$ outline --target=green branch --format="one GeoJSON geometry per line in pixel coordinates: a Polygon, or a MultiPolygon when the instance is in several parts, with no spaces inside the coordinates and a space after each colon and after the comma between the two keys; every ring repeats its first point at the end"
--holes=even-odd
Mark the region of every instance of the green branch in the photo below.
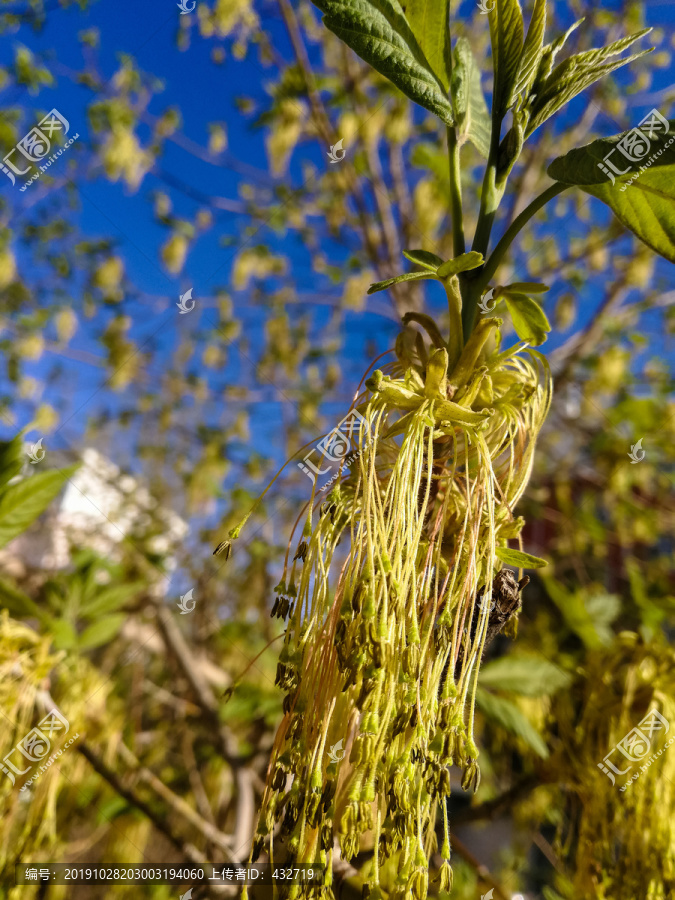
{"type": "Polygon", "coordinates": [[[463,225],[463,217],[461,187],[460,154],[460,150],[457,140],[456,129],[448,126],[447,131],[450,187],[451,210],[453,243],[453,255],[457,257],[465,252],[465,239],[463,225]]]}
{"type": "Polygon", "coordinates": [[[538,196],[515,218],[500,240],[474,283],[479,293],[490,281],[509,248],[518,234],[534,215],[553,198],[572,185],[556,182],[538,196]]]}
{"type": "Polygon", "coordinates": [[[512,222],[500,240],[484,266],[477,274],[475,278],[469,281],[462,312],[463,334],[466,341],[474,326],[477,306],[483,290],[489,283],[503,258],[518,234],[527,223],[540,209],[561,192],[571,186],[556,182],[534,199],[512,222]]]}

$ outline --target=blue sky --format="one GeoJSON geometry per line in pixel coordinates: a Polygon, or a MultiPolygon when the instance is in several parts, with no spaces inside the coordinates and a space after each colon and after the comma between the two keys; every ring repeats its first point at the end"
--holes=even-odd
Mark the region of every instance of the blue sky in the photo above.
{"type": "MultiPolygon", "coordinates": [[[[242,93],[265,104],[264,85],[273,75],[261,66],[254,50],[243,64],[227,56],[224,64],[216,67],[209,57],[217,42],[201,40],[193,23],[189,47],[180,51],[175,44],[181,20],[175,0],[156,0],[141,4],[125,0],[114,2],[95,2],[84,14],[76,7],[49,12],[44,28],[37,34],[25,26],[4,40],[0,61],[8,62],[18,42],[51,60],[58,84],[34,97],[14,89],[0,93],[4,106],[17,101],[24,107],[26,131],[32,126],[38,111],[56,107],[70,120],[72,130],[87,142],[86,106],[92,96],[89,90],[72,82],[67,72],[81,68],[82,58],[77,33],[94,27],[100,30],[99,69],[108,78],[117,69],[119,53],[132,54],[141,70],[152,73],[164,83],[164,90],[148,108],[156,115],[172,104],[181,109],[184,134],[204,147],[208,140],[207,122],[219,120],[227,124],[229,148],[234,156],[256,170],[261,183],[269,183],[263,137],[236,109],[235,100],[242,93]]],[[[199,204],[148,174],[135,194],[102,178],[79,182],[78,225],[87,236],[113,239],[124,259],[130,279],[145,295],[124,309],[133,319],[131,334],[138,344],[152,336],[158,352],[154,370],[157,374],[186,329],[199,329],[202,309],[187,317],[174,314],[179,293],[194,285],[196,297],[210,295],[218,287],[228,288],[231,263],[241,242],[241,219],[230,212],[216,213],[216,226],[191,248],[185,271],[176,279],[167,274],[158,259],[158,249],[168,233],[152,220],[148,196],[157,188],[171,194],[174,215],[192,220],[199,204]],[[229,236],[235,246],[222,246],[222,237],[229,236]]],[[[344,375],[339,404],[349,400],[365,366],[363,347],[372,338],[378,353],[391,346],[397,331],[396,323],[366,311],[347,315],[345,326],[348,350],[341,361],[344,375]]],[[[120,399],[104,388],[95,394],[92,384],[101,380],[101,371],[71,363],[73,374],[68,397],[44,395],[70,417],[60,434],[67,443],[77,442],[86,424],[86,416],[102,403],[114,412],[120,399]]],[[[212,166],[168,142],[160,164],[163,171],[206,194],[236,199],[241,175],[232,168],[212,166]]],[[[292,236],[274,237],[266,230],[250,243],[275,243],[290,257],[299,288],[311,294],[326,290],[326,281],[310,270],[303,247],[292,236]]],[[[242,295],[235,298],[235,309],[254,354],[261,335],[261,311],[242,295]]],[[[261,388],[266,401],[256,407],[257,426],[273,440],[281,398],[273,385],[261,388]]],[[[288,60],[292,55],[276,4],[269,2],[259,8],[280,55],[288,60]]],[[[304,160],[324,166],[323,149],[315,142],[297,152],[287,178],[299,185],[304,160]]],[[[672,31],[675,3],[648,3],[649,23],[672,31]]],[[[16,216],[36,215],[30,190],[12,195],[16,216]]],[[[101,352],[83,323],[70,345],[79,351],[101,352]]],[[[222,381],[239,377],[244,369],[252,377],[252,361],[233,355],[222,381]]],[[[561,130],[580,117],[587,102],[582,95],[554,125],[561,130]]],[[[635,123],[654,104],[654,89],[635,106],[635,123]]],[[[673,65],[656,73],[655,88],[665,87],[673,82],[673,65]]],[[[315,328],[326,324],[329,307],[314,309],[315,328]]],[[[621,126],[606,115],[600,119],[608,135],[619,131],[621,126]]],[[[555,4],[566,25],[574,19],[566,3],[555,4]]],[[[589,285],[588,316],[602,287],[589,285]]],[[[428,293],[431,308],[443,306],[442,292],[428,293]]],[[[599,203],[589,201],[596,216],[609,217],[599,203]]],[[[629,84],[632,77],[625,69],[616,76],[620,83],[629,84]]],[[[550,350],[567,337],[553,335],[546,347],[550,350]]],[[[36,374],[44,374],[49,359],[34,364],[36,374]]],[[[467,15],[472,15],[473,1],[462,5],[467,15]]],[[[650,351],[658,350],[658,335],[654,334],[650,351]]],[[[345,256],[343,249],[333,246],[329,253],[345,256]]],[[[658,270],[665,275],[669,264],[660,261],[658,270]]],[[[563,227],[571,235],[578,227],[570,223],[563,227]]],[[[565,292],[569,286],[560,284],[553,291],[565,292]]],[[[603,7],[614,10],[619,4],[607,3],[603,7]]]]}

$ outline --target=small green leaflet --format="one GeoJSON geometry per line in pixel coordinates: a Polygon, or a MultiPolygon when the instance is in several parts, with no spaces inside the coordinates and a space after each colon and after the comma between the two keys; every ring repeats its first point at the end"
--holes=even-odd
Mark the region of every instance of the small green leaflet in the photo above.
{"type": "Polygon", "coordinates": [[[542,758],[548,758],[549,752],[543,739],[530,722],[515,704],[503,698],[490,693],[479,687],[476,693],[476,704],[483,714],[523,740],[542,758]]]}
{"type": "Polygon", "coordinates": [[[436,72],[446,91],[449,87],[449,65],[450,41],[449,18],[449,0],[406,0],[402,4],[402,8],[413,32],[432,69],[436,72]]]}
{"type": "Polygon", "coordinates": [[[443,259],[435,254],[424,250],[404,250],[403,254],[408,260],[429,270],[436,273],[438,267],[443,264],[443,259]]]}
{"type": "MultiPolygon", "coordinates": [[[[0,486],[4,485],[21,471],[25,458],[25,452],[23,447],[22,432],[9,441],[0,441],[0,486]]],[[[441,259],[438,264],[442,263],[441,259]]]]}
{"type": "Polygon", "coordinates": [[[642,124],[623,134],[595,141],[554,160],[548,168],[548,174],[559,182],[577,186],[608,205],[622,224],[656,252],[671,262],[675,262],[675,119],[668,122],[668,133],[664,133],[666,121],[664,118],[657,131],[656,125],[642,124]],[[645,149],[647,141],[649,147],[639,160],[632,163],[621,150],[634,154],[645,149]]]}
{"type": "Polygon", "coordinates": [[[490,28],[492,48],[494,77],[493,104],[493,117],[501,121],[506,112],[518,74],[523,45],[524,26],[521,8],[518,0],[493,0],[496,4],[496,9],[488,16],[490,28]]]}
{"type": "Polygon", "coordinates": [[[505,286],[504,291],[511,291],[528,294],[537,293],[544,293],[551,289],[548,286],[542,283],[534,282],[516,282],[505,286]]]}
{"type": "Polygon", "coordinates": [[[524,552],[517,550],[500,547],[496,547],[495,554],[499,560],[507,564],[520,568],[527,569],[540,568],[548,565],[547,561],[524,552]]]}
{"type": "Polygon", "coordinates": [[[512,654],[491,661],[481,667],[479,678],[479,685],[496,690],[509,691],[523,696],[536,697],[547,696],[568,686],[572,679],[570,674],[542,657],[516,654],[512,654]]]}
{"type": "Polygon", "coordinates": [[[466,271],[474,269],[483,264],[483,257],[481,253],[474,251],[470,251],[445,262],[437,269],[437,274],[439,278],[445,278],[466,271]]]}
{"type": "Polygon", "coordinates": [[[611,57],[618,55],[652,29],[648,28],[614,42],[606,47],[575,54],[564,60],[544,79],[543,84],[537,86],[535,98],[531,109],[529,122],[524,137],[531,135],[540,125],[577,95],[604,76],[646,54],[650,49],[610,62],[606,61],[611,57]]]}
{"type": "Polygon", "coordinates": [[[315,4],[324,14],[324,24],[364,60],[388,79],[412,100],[436,115],[447,125],[454,124],[451,104],[442,81],[433,69],[418,42],[398,0],[314,0],[315,4]]]}
{"type": "Polygon", "coordinates": [[[511,293],[503,292],[502,294],[510,314],[517,335],[523,340],[538,346],[544,342],[551,327],[545,314],[537,302],[523,293],[511,293]]]}
{"type": "Polygon", "coordinates": [[[434,277],[433,273],[429,271],[423,272],[412,272],[390,278],[380,282],[371,284],[366,294],[371,294],[385,289],[391,286],[402,282],[420,280],[434,277]]]}
{"type": "Polygon", "coordinates": [[[77,470],[78,464],[69,468],[38,473],[24,479],[17,483],[4,488],[0,494],[0,547],[4,546],[28,528],[49,505],[62,489],[65,483],[77,470]]]}
{"type": "Polygon", "coordinates": [[[460,146],[467,140],[471,141],[481,155],[487,159],[489,154],[491,131],[491,119],[481,86],[481,71],[475,61],[469,42],[465,37],[459,37],[456,43],[453,56],[452,93],[453,105],[458,126],[458,139],[460,146]]]}
{"type": "Polygon", "coordinates": [[[512,107],[520,93],[527,97],[535,79],[543,52],[543,44],[546,22],[546,8],[547,0],[535,0],[535,3],[519,63],[517,76],[508,103],[508,108],[512,107]]]}

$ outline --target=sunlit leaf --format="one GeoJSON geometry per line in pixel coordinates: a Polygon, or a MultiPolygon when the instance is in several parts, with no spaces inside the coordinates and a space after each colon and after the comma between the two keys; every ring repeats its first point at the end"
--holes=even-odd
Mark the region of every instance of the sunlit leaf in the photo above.
{"type": "Polygon", "coordinates": [[[324,13],[324,24],[368,63],[390,80],[411,99],[435,114],[448,125],[453,125],[452,108],[442,81],[431,66],[413,33],[398,0],[316,0],[316,4],[324,13]]]}
{"type": "Polygon", "coordinates": [[[495,551],[496,556],[504,563],[521,568],[540,568],[548,565],[547,561],[527,553],[517,550],[501,547],[497,547],[495,551]]]}
{"type": "Polygon", "coordinates": [[[549,753],[544,740],[517,706],[504,698],[496,696],[479,687],[476,694],[476,704],[484,715],[524,741],[542,758],[547,758],[549,753]]]}

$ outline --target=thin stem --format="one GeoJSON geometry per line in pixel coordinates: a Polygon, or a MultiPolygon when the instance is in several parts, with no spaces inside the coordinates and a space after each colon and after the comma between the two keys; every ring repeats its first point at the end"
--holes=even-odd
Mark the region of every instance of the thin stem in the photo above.
{"type": "Polygon", "coordinates": [[[488,284],[515,238],[529,220],[545,205],[552,199],[563,191],[572,186],[557,181],[538,196],[516,217],[502,237],[487,261],[475,283],[479,291],[488,284]]]}
{"type": "Polygon", "coordinates": [[[481,204],[472,249],[485,255],[487,252],[493,221],[506,184],[502,184],[498,189],[496,182],[497,165],[502,119],[493,115],[492,122],[491,141],[488,161],[483,180],[481,195],[481,204]]]}
{"type": "Polygon", "coordinates": [[[462,313],[462,319],[465,336],[471,333],[474,326],[477,305],[484,287],[488,284],[515,238],[529,220],[545,205],[554,197],[571,186],[557,182],[548,188],[527,206],[514,220],[498,243],[488,260],[475,279],[470,282],[462,313]]]}
{"type": "Polygon", "coordinates": [[[455,257],[465,253],[465,239],[463,225],[462,198],[461,191],[460,151],[455,128],[448,126],[447,131],[450,187],[451,209],[453,241],[453,251],[455,257]]]}
{"type": "Polygon", "coordinates": [[[462,300],[457,276],[452,276],[441,279],[446,291],[448,301],[449,321],[448,362],[448,372],[452,372],[460,357],[464,346],[462,327],[462,300]]]}

